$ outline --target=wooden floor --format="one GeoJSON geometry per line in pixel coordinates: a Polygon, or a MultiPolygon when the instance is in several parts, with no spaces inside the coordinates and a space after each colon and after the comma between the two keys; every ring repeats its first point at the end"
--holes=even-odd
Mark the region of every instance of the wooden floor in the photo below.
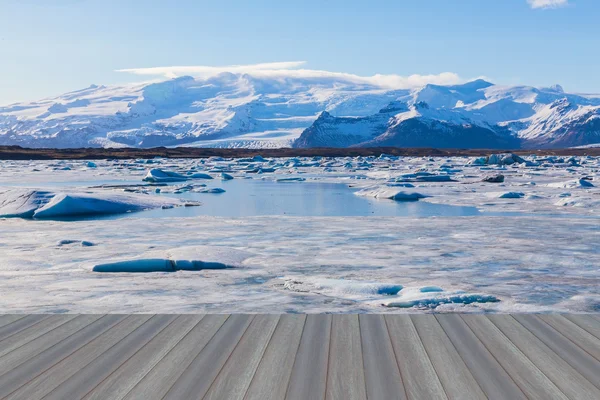
{"type": "Polygon", "coordinates": [[[444,399],[600,399],[600,315],[463,315],[455,314],[425,315],[212,315],[0,315],[0,398],[15,399],[261,399],[444,399]]]}

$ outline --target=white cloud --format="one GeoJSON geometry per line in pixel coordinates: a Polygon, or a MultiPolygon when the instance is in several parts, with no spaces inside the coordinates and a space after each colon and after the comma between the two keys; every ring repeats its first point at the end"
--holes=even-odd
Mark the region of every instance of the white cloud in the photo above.
{"type": "Polygon", "coordinates": [[[245,65],[237,65],[220,67],[200,66],[182,66],[139,68],[121,69],[116,72],[124,72],[147,76],[161,76],[167,78],[174,78],[186,75],[202,78],[206,78],[226,72],[246,74],[257,77],[264,77],[276,79],[295,78],[333,78],[351,82],[369,84],[388,89],[398,89],[418,87],[429,83],[443,85],[457,84],[463,81],[456,73],[444,72],[439,74],[402,76],[394,74],[378,74],[371,76],[362,76],[340,72],[334,72],[299,68],[306,63],[302,61],[295,62],[280,62],[245,65]]]}
{"type": "Polygon", "coordinates": [[[528,4],[530,5],[532,9],[543,9],[556,8],[563,7],[569,5],[569,0],[527,0],[528,4]]]}

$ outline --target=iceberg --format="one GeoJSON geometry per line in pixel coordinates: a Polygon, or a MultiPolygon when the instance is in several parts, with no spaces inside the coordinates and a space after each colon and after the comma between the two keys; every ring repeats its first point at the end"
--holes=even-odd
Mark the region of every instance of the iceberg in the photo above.
{"type": "Polygon", "coordinates": [[[48,191],[40,191],[28,189],[15,189],[0,194],[0,218],[20,218],[51,219],[84,216],[93,216],[133,212],[156,208],[182,206],[186,204],[180,200],[140,194],[128,194],[95,192],[79,193],[56,193],[48,191]]]}
{"type": "Polygon", "coordinates": [[[120,273],[168,272],[181,271],[197,271],[209,269],[214,270],[237,268],[241,267],[244,261],[252,255],[251,253],[234,249],[205,246],[188,246],[170,250],[163,252],[154,252],[147,254],[148,257],[141,257],[137,259],[126,260],[97,264],[91,269],[95,272],[120,273]]]}
{"type": "Polygon", "coordinates": [[[148,171],[146,176],[144,177],[143,181],[152,182],[179,182],[188,180],[190,178],[180,174],[170,171],[166,171],[159,169],[154,168],[148,171]]]}
{"type": "Polygon", "coordinates": [[[596,186],[588,180],[586,179],[575,179],[577,180],[572,180],[565,182],[561,182],[551,183],[547,185],[547,187],[556,188],[592,188],[596,186]]]}
{"type": "Polygon", "coordinates": [[[525,195],[524,193],[520,192],[507,192],[500,195],[499,194],[499,198],[508,199],[519,199],[524,197],[525,195]]]}
{"type": "Polygon", "coordinates": [[[387,187],[380,187],[378,188],[369,188],[365,189],[355,192],[356,195],[360,196],[377,198],[378,199],[389,199],[397,201],[417,201],[420,199],[426,198],[427,196],[420,193],[416,192],[399,191],[391,189],[387,187]]]}

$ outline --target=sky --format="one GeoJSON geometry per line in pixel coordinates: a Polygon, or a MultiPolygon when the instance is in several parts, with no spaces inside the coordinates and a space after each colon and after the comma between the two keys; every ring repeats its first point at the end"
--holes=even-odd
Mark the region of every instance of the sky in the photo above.
{"type": "Polygon", "coordinates": [[[600,93],[600,51],[599,0],[343,0],[0,0],[0,104],[36,100],[97,84],[119,84],[182,75],[186,70],[193,75],[213,71],[228,70],[223,66],[273,63],[254,68],[318,70],[368,77],[390,75],[400,84],[414,84],[429,80],[440,83],[484,77],[495,83],[546,86],[559,83],[569,92],[600,93]]]}

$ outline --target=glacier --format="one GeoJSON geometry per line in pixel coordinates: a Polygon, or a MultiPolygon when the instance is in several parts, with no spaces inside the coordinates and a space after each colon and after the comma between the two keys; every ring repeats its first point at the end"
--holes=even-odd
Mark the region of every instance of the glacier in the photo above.
{"type": "Polygon", "coordinates": [[[245,148],[378,146],[500,149],[593,146],[600,144],[600,96],[567,93],[558,85],[549,88],[497,85],[480,79],[462,84],[446,86],[431,84],[409,89],[393,89],[370,82],[360,82],[342,75],[322,77],[271,77],[228,72],[205,78],[185,76],[162,81],[110,86],[98,85],[37,101],[0,106],[0,145],[65,148],[82,147],[171,147],[175,146],[245,148]]]}

